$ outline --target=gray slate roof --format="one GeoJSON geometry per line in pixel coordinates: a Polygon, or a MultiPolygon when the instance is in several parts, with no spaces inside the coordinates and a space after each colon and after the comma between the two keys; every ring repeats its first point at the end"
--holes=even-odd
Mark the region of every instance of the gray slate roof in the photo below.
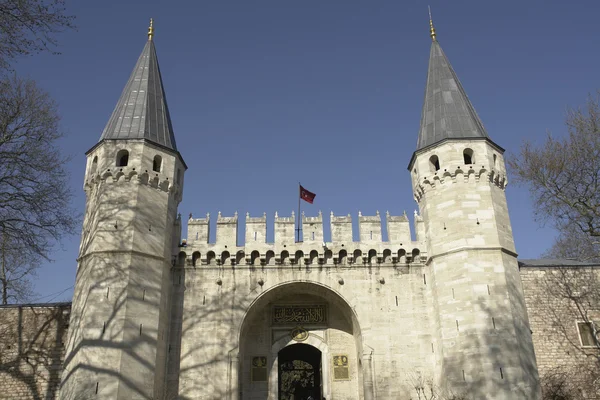
{"type": "Polygon", "coordinates": [[[176,144],[157,57],[153,40],[148,40],[123,91],[111,116],[99,140],[126,139],[146,139],[150,141],[176,151],[176,144]]]}
{"type": "Polygon", "coordinates": [[[467,96],[457,76],[437,40],[434,40],[431,47],[428,73],[424,103],[422,113],[421,124],[418,138],[417,151],[445,139],[462,138],[488,138],[487,134],[483,125],[467,96]]]}

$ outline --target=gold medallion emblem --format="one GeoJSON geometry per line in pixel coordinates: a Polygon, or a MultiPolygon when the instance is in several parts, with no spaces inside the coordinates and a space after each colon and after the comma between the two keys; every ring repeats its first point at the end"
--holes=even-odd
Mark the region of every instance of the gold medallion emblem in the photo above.
{"type": "Polygon", "coordinates": [[[302,341],[306,340],[308,338],[309,334],[306,330],[299,326],[295,328],[290,332],[290,334],[292,339],[299,342],[302,341]]]}

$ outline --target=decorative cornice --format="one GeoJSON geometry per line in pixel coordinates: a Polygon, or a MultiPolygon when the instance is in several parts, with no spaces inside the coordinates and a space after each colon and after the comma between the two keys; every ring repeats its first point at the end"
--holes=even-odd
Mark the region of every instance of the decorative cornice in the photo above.
{"type": "Polygon", "coordinates": [[[180,185],[157,173],[153,177],[146,171],[140,174],[134,168],[122,167],[116,167],[113,169],[108,169],[101,173],[99,172],[89,178],[85,181],[84,188],[86,192],[90,189],[101,183],[132,182],[130,183],[145,185],[170,194],[181,201],[181,189],[180,185]]]}
{"type": "Polygon", "coordinates": [[[419,202],[427,192],[436,188],[441,185],[458,183],[459,184],[463,183],[468,184],[486,183],[488,182],[504,190],[508,183],[506,175],[502,174],[498,171],[493,169],[489,171],[484,167],[476,169],[472,166],[466,167],[463,168],[459,167],[453,171],[443,170],[445,171],[436,171],[433,176],[421,178],[416,184],[413,189],[416,201],[419,202]]]}

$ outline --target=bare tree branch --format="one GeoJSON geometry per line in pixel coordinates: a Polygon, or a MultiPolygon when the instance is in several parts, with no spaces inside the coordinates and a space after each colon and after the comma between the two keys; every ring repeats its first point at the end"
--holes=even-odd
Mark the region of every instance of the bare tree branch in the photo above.
{"type": "Polygon", "coordinates": [[[0,69],[7,69],[14,58],[47,51],[57,54],[55,49],[57,45],[56,34],[75,27],[74,22],[74,16],[66,15],[65,0],[0,0],[0,69]]]}
{"type": "Polygon", "coordinates": [[[600,259],[598,242],[600,242],[600,91],[596,97],[590,96],[584,108],[572,109],[567,112],[566,121],[569,136],[557,140],[549,133],[544,144],[538,147],[529,142],[524,142],[518,154],[509,158],[508,163],[516,183],[528,186],[533,199],[535,214],[538,221],[551,223],[561,233],[550,254],[561,256],[567,254],[572,258],[588,261],[600,259]],[[574,248],[583,252],[575,255],[574,248]],[[570,246],[570,249],[563,249],[563,246],[570,246]]]}
{"type": "Polygon", "coordinates": [[[0,272],[0,281],[3,290],[2,303],[25,300],[32,294],[29,280],[42,259],[48,259],[54,243],[66,235],[73,234],[78,223],[78,216],[70,206],[72,195],[64,165],[69,159],[62,155],[57,142],[64,136],[59,127],[59,117],[56,105],[46,92],[37,87],[35,82],[14,76],[0,81],[0,235],[2,255],[2,268],[0,272]]]}

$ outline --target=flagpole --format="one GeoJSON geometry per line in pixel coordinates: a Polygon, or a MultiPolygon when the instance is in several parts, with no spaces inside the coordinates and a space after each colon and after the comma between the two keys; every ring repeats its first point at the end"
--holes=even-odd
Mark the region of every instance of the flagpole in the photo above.
{"type": "Polygon", "coordinates": [[[301,197],[301,184],[299,181],[299,185],[298,190],[299,188],[298,197],[298,213],[296,218],[298,218],[297,225],[296,234],[297,232],[297,242],[300,242],[300,217],[301,197]]]}

